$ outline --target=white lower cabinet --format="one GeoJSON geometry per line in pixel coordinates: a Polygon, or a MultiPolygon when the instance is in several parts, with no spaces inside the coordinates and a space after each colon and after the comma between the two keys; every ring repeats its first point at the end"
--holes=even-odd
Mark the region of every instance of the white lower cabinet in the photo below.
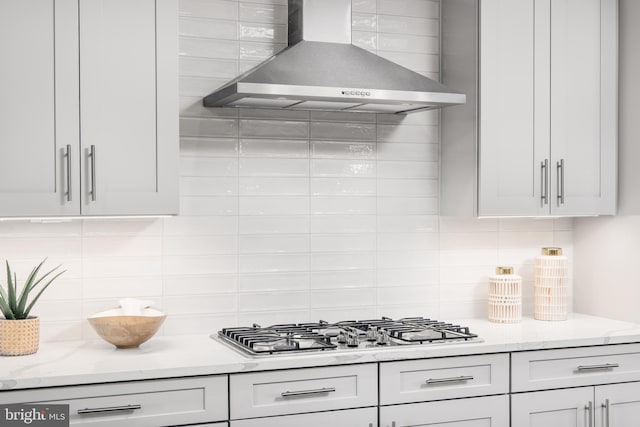
{"type": "Polygon", "coordinates": [[[0,397],[3,404],[20,403],[45,404],[69,404],[71,426],[118,427],[151,427],[174,426],[185,424],[223,422],[216,424],[199,424],[203,425],[226,426],[228,417],[227,376],[218,376],[157,380],[37,389],[3,392],[0,397]]]}
{"type": "Polygon", "coordinates": [[[230,375],[230,419],[234,420],[347,409],[378,406],[378,365],[374,364],[349,365],[315,368],[272,371],[230,375]]]}
{"type": "Polygon", "coordinates": [[[231,427],[318,427],[326,426],[337,427],[378,427],[377,407],[370,408],[365,408],[324,412],[295,415],[281,416],[231,421],[231,427]]]}
{"type": "Polygon", "coordinates": [[[517,394],[512,396],[511,406],[512,414],[512,427],[542,427],[559,426],[594,427],[637,427],[640,423],[640,382],[627,383],[592,387],[580,387],[571,389],[555,390],[517,394]]]}
{"type": "MultiPolygon", "coordinates": [[[[418,427],[422,426],[437,427],[509,427],[509,395],[494,396],[462,399],[380,407],[380,427],[418,427]]],[[[517,423],[512,425],[519,426],[517,423]]]]}

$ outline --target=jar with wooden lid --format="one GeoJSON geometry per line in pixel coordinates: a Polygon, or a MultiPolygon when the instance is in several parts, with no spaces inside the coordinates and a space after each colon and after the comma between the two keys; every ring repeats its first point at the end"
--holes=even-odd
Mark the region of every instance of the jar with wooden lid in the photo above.
{"type": "Polygon", "coordinates": [[[566,320],[568,315],[569,287],[569,276],[568,261],[567,257],[562,254],[562,249],[555,247],[542,248],[542,254],[536,258],[535,263],[534,294],[534,319],[541,320],[559,321],[566,320]]]}
{"type": "Polygon", "coordinates": [[[522,278],[514,273],[513,267],[507,267],[504,266],[496,268],[496,274],[489,277],[488,310],[488,321],[496,323],[519,323],[522,319],[522,278]]]}

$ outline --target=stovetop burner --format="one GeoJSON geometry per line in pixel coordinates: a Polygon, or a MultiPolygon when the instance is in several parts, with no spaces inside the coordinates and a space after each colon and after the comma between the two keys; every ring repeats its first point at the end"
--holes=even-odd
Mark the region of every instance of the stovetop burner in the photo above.
{"type": "Polygon", "coordinates": [[[441,322],[421,317],[402,318],[397,321],[383,316],[381,319],[344,321],[332,323],[320,320],[316,323],[284,324],[262,327],[256,324],[250,327],[223,328],[217,335],[222,341],[254,356],[313,352],[335,350],[381,348],[408,345],[416,345],[437,343],[476,342],[481,341],[476,334],[471,333],[468,327],[441,322]]]}

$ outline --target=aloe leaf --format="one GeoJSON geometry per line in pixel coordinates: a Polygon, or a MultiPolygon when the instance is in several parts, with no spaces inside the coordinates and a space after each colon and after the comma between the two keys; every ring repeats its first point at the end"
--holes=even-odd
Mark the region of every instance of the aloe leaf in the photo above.
{"type": "MultiPolygon", "coordinates": [[[[19,299],[18,303],[17,312],[19,313],[23,312],[26,306],[29,295],[38,282],[33,283],[40,269],[46,261],[46,257],[39,265],[34,268],[28,277],[22,289],[19,299]]],[[[46,277],[50,272],[42,277],[46,277]]]]}
{"type": "Polygon", "coordinates": [[[3,288],[0,285],[0,310],[3,314],[6,319],[15,320],[15,316],[13,312],[7,303],[7,295],[3,288]]]}
{"type": "Polygon", "coordinates": [[[7,288],[8,286],[7,295],[7,303],[12,312],[15,312],[16,301],[15,288],[14,282],[12,276],[10,267],[7,260],[6,262],[7,280],[7,288]]]}
{"type": "Polygon", "coordinates": [[[40,297],[42,294],[53,281],[65,272],[67,271],[65,269],[54,276],[47,282],[33,299],[25,311],[20,315],[25,316],[22,318],[27,318],[30,312],[34,305],[40,297]]]}

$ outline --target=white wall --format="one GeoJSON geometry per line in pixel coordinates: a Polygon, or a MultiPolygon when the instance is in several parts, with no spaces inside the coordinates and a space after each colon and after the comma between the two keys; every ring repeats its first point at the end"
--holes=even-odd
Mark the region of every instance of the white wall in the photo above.
{"type": "Polygon", "coordinates": [[[637,165],[640,158],[640,145],[638,141],[640,134],[639,106],[640,92],[640,53],[637,44],[640,39],[640,2],[633,0],[620,0],[620,57],[619,122],[619,215],[615,217],[582,219],[576,220],[575,241],[575,306],[577,311],[624,320],[640,322],[640,272],[639,268],[640,248],[640,193],[637,186],[640,182],[640,170],[637,165]]]}
{"type": "MultiPolygon", "coordinates": [[[[533,260],[542,246],[559,245],[572,257],[572,220],[479,220],[438,217],[439,113],[414,114],[405,118],[389,115],[202,109],[201,97],[286,45],[286,0],[181,0],[180,41],[181,149],[181,216],[154,220],[87,220],[56,224],[0,222],[0,254],[14,261],[24,274],[25,268],[48,254],[52,264],[62,262],[69,272],[54,286],[36,310],[43,320],[43,338],[50,340],[93,338],[85,318],[90,314],[115,306],[121,296],[148,298],[169,314],[162,334],[211,333],[226,325],[285,322],[418,315],[444,319],[485,316],[487,279],[497,265],[512,265],[525,277],[526,313],[531,311],[533,260]]],[[[439,68],[439,0],[354,0],[354,43],[437,79],[439,68]]]]}

